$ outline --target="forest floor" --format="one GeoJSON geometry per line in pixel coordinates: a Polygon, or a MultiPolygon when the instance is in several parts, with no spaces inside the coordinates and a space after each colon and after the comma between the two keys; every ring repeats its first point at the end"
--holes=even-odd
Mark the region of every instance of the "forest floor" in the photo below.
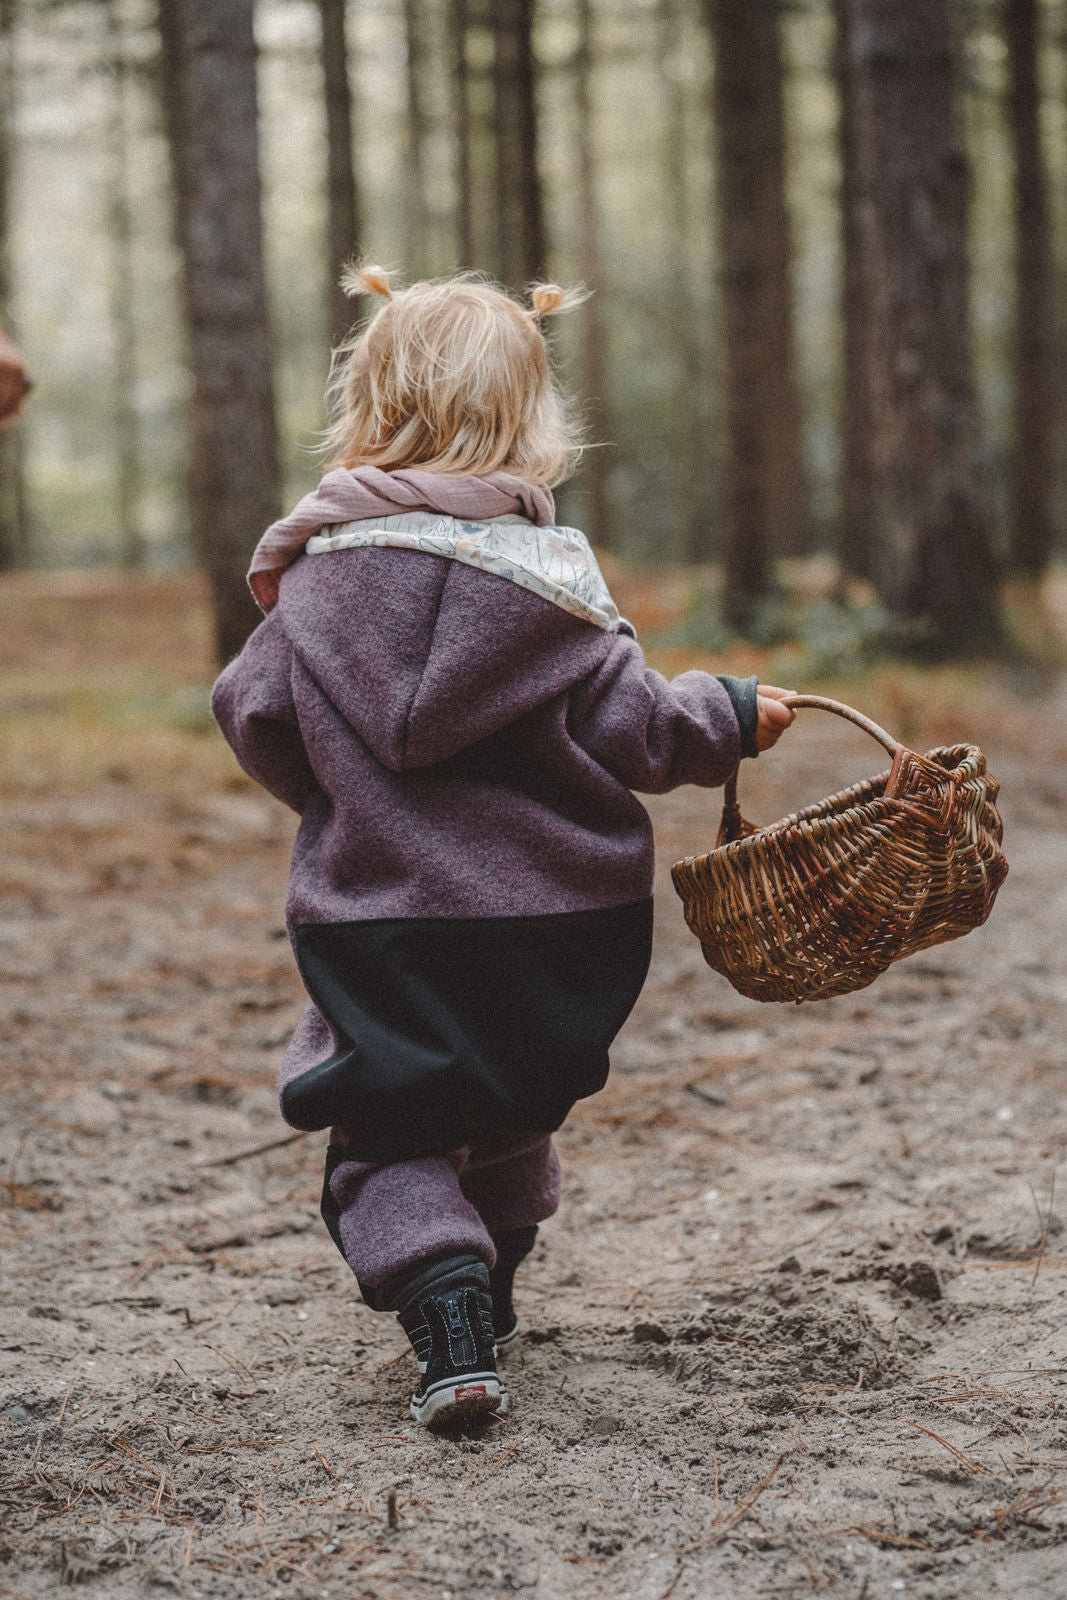
{"type": "MultiPolygon", "coordinates": [[[[1020,682],[1005,672],[873,673],[837,688],[917,745],[976,739],[1000,780],[1011,874],[985,929],[901,964],[864,992],[803,1008],[751,1004],[705,967],[666,877],[669,861],[711,844],[716,799],[688,790],[652,802],[660,852],[657,941],[650,983],[618,1043],[607,1091],[580,1106],[560,1135],[565,1197],[518,1282],[524,1337],[506,1363],[514,1410],[473,1437],[426,1436],[406,1414],[414,1372],[396,1322],[366,1309],[317,1216],[323,1136],[285,1139],[272,1094],[273,1070],[302,1003],[280,920],[292,819],[239,776],[205,718],[206,621],[195,583],[24,578],[0,586],[3,1066],[0,1135],[0,1596],[46,1597],[65,1582],[92,1596],[286,1596],[691,1600],[800,1596],[1059,1599],[1067,1592],[1067,1260],[1053,1183],[1067,1144],[1062,1088],[1067,1050],[1067,693],[1061,679],[1020,682]]],[[[772,754],[744,770],[745,813],[766,821],[881,766],[879,751],[858,732],[811,711],[772,754]]]]}

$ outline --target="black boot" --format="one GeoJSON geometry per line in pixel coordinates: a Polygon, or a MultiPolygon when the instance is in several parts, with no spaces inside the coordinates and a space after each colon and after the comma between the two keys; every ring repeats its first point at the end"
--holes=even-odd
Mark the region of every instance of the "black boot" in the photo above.
{"type": "Polygon", "coordinates": [[[488,1269],[476,1255],[466,1253],[436,1260],[408,1278],[396,1300],[399,1321],[414,1348],[421,1379],[411,1401],[411,1415],[422,1425],[455,1426],[492,1412],[506,1412],[509,1398],[497,1375],[488,1269]]]}
{"type": "Polygon", "coordinates": [[[533,1248],[538,1231],[537,1224],[493,1235],[493,1242],[497,1256],[496,1264],[489,1274],[489,1287],[492,1303],[493,1328],[497,1348],[501,1349],[511,1344],[518,1336],[519,1325],[512,1301],[514,1279],[517,1268],[533,1248]]]}

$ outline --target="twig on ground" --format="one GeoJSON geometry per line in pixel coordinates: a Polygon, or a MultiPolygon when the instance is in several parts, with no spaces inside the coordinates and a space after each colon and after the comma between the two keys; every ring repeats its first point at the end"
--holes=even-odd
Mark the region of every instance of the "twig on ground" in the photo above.
{"type": "Polygon", "coordinates": [[[502,1465],[529,1438],[529,1434],[523,1436],[513,1444],[505,1451],[488,1467],[483,1476],[483,1481],[502,1465]]]}
{"type": "Polygon", "coordinates": [[[211,1350],[220,1357],[238,1377],[256,1383],[257,1381],[255,1373],[236,1357],[230,1355],[219,1347],[207,1343],[206,1347],[211,1350]]]}
{"type": "Polygon", "coordinates": [[[849,1525],[834,1531],[843,1534],[857,1534],[871,1541],[915,1548],[927,1551],[934,1551],[935,1547],[918,1540],[884,1532],[875,1525],[849,1525]]]}
{"type": "Polygon", "coordinates": [[[780,1456],[775,1464],[746,1497],[723,1519],[709,1538],[697,1541],[676,1550],[672,1553],[680,1556],[692,1550],[708,1547],[719,1543],[731,1533],[748,1517],[756,1503],[776,1476],[783,1463],[792,1452],[785,1452],[780,1456]]]}
{"type": "Polygon", "coordinates": [[[222,1157],[199,1163],[197,1168],[204,1169],[226,1167],[268,1152],[288,1146],[308,1136],[308,1131],[299,1131],[284,1137],[270,1141],[251,1148],[222,1157]]]}
{"type": "Polygon", "coordinates": [[[676,1573],[673,1579],[667,1588],[660,1597],[660,1600],[668,1600],[676,1588],[681,1578],[683,1567],[683,1561],[679,1559],[676,1573]]]}
{"type": "Polygon", "coordinates": [[[1049,1200],[1047,1213],[1043,1217],[1033,1186],[1029,1186],[1041,1230],[1033,1276],[1031,1283],[1031,1291],[1035,1288],[1044,1258],[1053,1215],[1056,1179],[1056,1172],[1053,1171],[1050,1182],[1049,1200]]]}
{"type": "Polygon", "coordinates": [[[65,1393],[56,1426],[61,1426],[66,1412],[68,1402],[76,1380],[73,1376],[69,1382],[65,1393]]]}
{"type": "Polygon", "coordinates": [[[703,1102],[718,1108],[727,1108],[729,1103],[725,1098],[705,1089],[700,1084],[688,1081],[685,1085],[685,1090],[703,1102]]]}
{"type": "Polygon", "coordinates": [[[238,1439],[228,1440],[215,1444],[203,1445],[187,1444],[182,1447],[188,1454],[207,1454],[235,1448],[257,1448],[278,1445],[284,1442],[280,1437],[258,1439],[238,1439]]]}
{"type": "Polygon", "coordinates": [[[1028,1489],[1006,1504],[993,1508],[993,1514],[996,1520],[998,1536],[1002,1536],[1006,1524],[1015,1521],[1027,1523],[1035,1513],[1061,1503],[1067,1494],[1067,1490],[1056,1485],[1049,1480],[1028,1489]]]}
{"type": "Polygon", "coordinates": [[[986,1475],[987,1469],[979,1464],[937,1433],[909,1419],[905,1419],[907,1425],[912,1427],[930,1437],[947,1450],[974,1474],[979,1475],[986,1475]]]}

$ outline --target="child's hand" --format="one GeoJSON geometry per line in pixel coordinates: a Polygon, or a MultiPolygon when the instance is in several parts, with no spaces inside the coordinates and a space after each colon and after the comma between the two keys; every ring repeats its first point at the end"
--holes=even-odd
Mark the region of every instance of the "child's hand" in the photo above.
{"type": "Polygon", "coordinates": [[[758,687],[757,696],[758,717],[756,735],[757,748],[762,752],[772,747],[784,731],[795,720],[796,710],[781,703],[783,698],[796,692],[760,683],[758,687]]]}

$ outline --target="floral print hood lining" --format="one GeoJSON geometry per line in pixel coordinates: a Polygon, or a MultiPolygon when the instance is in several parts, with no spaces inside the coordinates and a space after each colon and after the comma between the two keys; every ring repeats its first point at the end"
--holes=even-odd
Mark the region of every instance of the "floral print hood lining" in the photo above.
{"type": "Polygon", "coordinates": [[[610,633],[620,633],[635,637],[633,625],[620,616],[588,540],[578,529],[562,526],[541,526],[509,514],[483,521],[469,521],[432,511],[416,511],[392,516],[355,521],[325,529],[308,540],[305,551],[310,557],[358,547],[384,547],[410,549],[451,559],[504,578],[610,633]]]}

